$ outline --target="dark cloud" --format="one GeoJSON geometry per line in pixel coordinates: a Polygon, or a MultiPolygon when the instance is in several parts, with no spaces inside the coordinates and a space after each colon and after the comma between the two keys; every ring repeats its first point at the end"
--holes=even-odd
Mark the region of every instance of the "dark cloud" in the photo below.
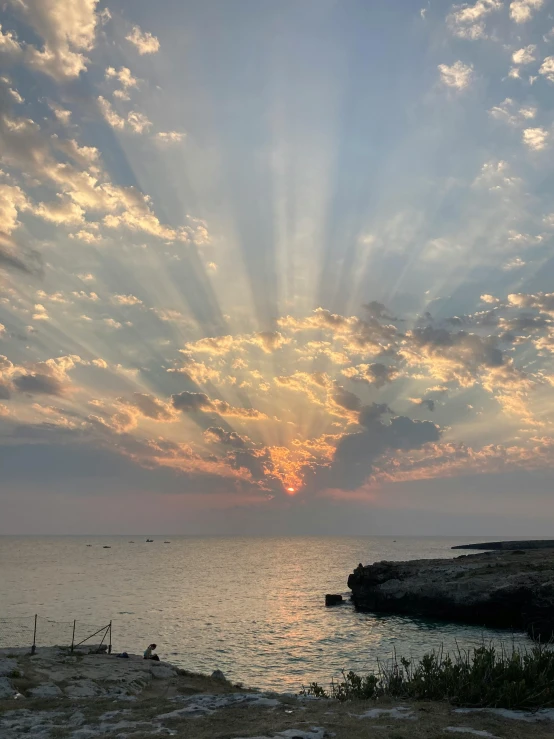
{"type": "Polygon", "coordinates": [[[333,399],[336,404],[348,410],[355,411],[359,410],[361,406],[361,402],[358,396],[351,392],[341,387],[336,387],[333,393],[333,399]]]}
{"type": "Polygon", "coordinates": [[[204,433],[204,438],[211,442],[215,442],[237,448],[242,448],[246,446],[245,440],[235,431],[228,431],[220,427],[209,427],[204,433]]]}
{"type": "Polygon", "coordinates": [[[550,321],[542,316],[534,316],[526,314],[521,314],[521,315],[508,319],[504,319],[500,322],[502,327],[511,332],[525,332],[539,330],[549,325],[550,321]]]}
{"type": "Polygon", "coordinates": [[[432,399],[424,399],[426,398],[418,400],[418,404],[421,406],[426,406],[429,411],[433,412],[435,409],[435,401],[432,399]]]}
{"type": "Polygon", "coordinates": [[[178,410],[186,412],[202,411],[211,410],[212,406],[210,399],[205,393],[197,393],[186,391],[171,396],[173,407],[178,410]]]}
{"type": "Polygon", "coordinates": [[[390,423],[383,423],[382,416],[391,411],[385,404],[375,404],[361,409],[359,423],[363,427],[363,431],[343,436],[338,442],[332,464],[325,474],[320,476],[319,487],[323,482],[326,487],[345,489],[355,489],[362,485],[371,473],[374,462],[387,451],[417,449],[429,442],[439,441],[440,436],[439,427],[428,421],[414,421],[404,416],[398,416],[391,419],[390,423]]]}
{"type": "Polygon", "coordinates": [[[368,316],[375,319],[396,320],[398,319],[393,318],[385,306],[385,305],[377,301],[370,301],[369,303],[362,305],[368,316]]]}
{"type": "Polygon", "coordinates": [[[174,417],[164,403],[153,396],[141,393],[133,393],[132,400],[121,400],[121,402],[128,406],[137,408],[143,416],[159,421],[170,420],[174,417]]]}
{"type": "Polygon", "coordinates": [[[62,384],[55,378],[47,375],[39,374],[26,374],[15,378],[13,382],[16,388],[21,392],[33,394],[61,395],[63,389],[62,384]]]}
{"type": "Polygon", "coordinates": [[[6,383],[0,382],[0,399],[5,400],[9,399],[11,396],[11,392],[10,387],[6,383]]]}
{"type": "Polygon", "coordinates": [[[412,338],[416,346],[427,347],[444,356],[455,358],[467,365],[483,365],[491,367],[497,367],[503,365],[503,353],[496,345],[498,341],[497,337],[484,337],[463,331],[452,333],[444,328],[436,328],[431,325],[424,328],[417,328],[412,331],[412,338]]]}
{"type": "Polygon", "coordinates": [[[366,380],[371,384],[378,388],[380,388],[394,380],[398,375],[398,370],[393,366],[382,363],[374,363],[367,366],[364,379],[366,380]]]}
{"type": "Polygon", "coordinates": [[[40,276],[43,270],[40,258],[34,251],[27,254],[22,250],[20,255],[16,254],[13,248],[13,241],[9,239],[10,245],[7,244],[7,239],[0,233],[0,268],[13,269],[34,276],[40,276]]]}

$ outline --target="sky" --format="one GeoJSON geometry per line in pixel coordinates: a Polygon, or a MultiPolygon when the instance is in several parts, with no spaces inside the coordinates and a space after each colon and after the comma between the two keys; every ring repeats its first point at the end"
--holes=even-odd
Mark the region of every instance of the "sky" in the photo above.
{"type": "Polygon", "coordinates": [[[554,529],[554,5],[548,0],[481,0],[463,5],[440,0],[107,0],[4,0],[0,19],[0,534],[126,533],[549,536],[554,529]]]}

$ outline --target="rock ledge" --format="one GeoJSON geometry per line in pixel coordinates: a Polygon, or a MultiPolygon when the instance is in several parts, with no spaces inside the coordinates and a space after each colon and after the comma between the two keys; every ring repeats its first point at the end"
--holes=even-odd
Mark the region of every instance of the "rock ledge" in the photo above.
{"type": "Polygon", "coordinates": [[[417,560],[404,562],[383,561],[367,566],[358,566],[348,579],[348,586],[352,591],[352,602],[361,610],[402,614],[418,617],[426,617],[463,622],[498,628],[525,630],[536,640],[547,641],[554,637],[554,550],[491,552],[448,559],[417,560]]]}

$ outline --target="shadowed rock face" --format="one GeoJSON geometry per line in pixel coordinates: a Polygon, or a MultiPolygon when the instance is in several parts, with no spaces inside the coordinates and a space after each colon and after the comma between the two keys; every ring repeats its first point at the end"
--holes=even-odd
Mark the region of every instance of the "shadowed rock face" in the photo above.
{"type": "Polygon", "coordinates": [[[348,586],[352,591],[352,599],[356,607],[362,610],[393,613],[457,621],[499,628],[525,630],[535,639],[546,641],[554,637],[554,549],[535,551],[515,551],[461,556],[455,559],[418,560],[405,562],[380,562],[364,567],[358,566],[348,579],[348,586]]]}

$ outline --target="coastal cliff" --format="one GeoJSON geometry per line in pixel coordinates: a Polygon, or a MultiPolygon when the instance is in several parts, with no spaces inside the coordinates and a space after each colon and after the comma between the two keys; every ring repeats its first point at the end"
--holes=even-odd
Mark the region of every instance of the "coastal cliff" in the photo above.
{"type": "Polygon", "coordinates": [[[535,639],[546,642],[554,637],[554,549],[496,552],[461,556],[454,559],[437,559],[396,562],[383,561],[367,566],[358,566],[348,579],[348,586],[352,591],[352,602],[361,610],[449,620],[507,629],[524,630],[535,639]]]}

